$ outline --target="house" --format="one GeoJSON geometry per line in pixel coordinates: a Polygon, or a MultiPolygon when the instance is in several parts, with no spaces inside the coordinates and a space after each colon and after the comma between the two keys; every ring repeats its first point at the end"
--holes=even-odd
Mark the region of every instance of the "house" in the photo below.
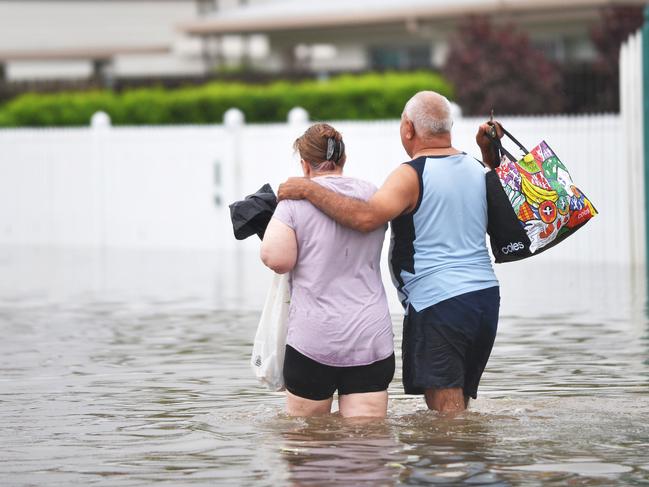
{"type": "Polygon", "coordinates": [[[39,80],[74,80],[96,78],[108,85],[113,78],[203,75],[206,68],[200,39],[188,37],[177,29],[176,24],[187,18],[199,18],[203,14],[218,7],[220,12],[239,7],[240,0],[222,0],[217,4],[212,0],[0,0],[0,81],[13,82],[31,82],[39,80]]]}
{"type": "Polygon", "coordinates": [[[321,1],[287,0],[0,0],[0,99],[3,85],[25,82],[46,81],[69,80],[93,80],[97,84],[109,87],[114,80],[136,79],[149,80],[192,77],[197,81],[242,68],[275,76],[294,72],[317,75],[346,71],[355,72],[376,69],[440,68],[446,58],[449,40],[455,33],[458,22],[473,14],[489,15],[495,22],[512,23],[529,33],[533,42],[555,60],[567,63],[590,62],[596,55],[589,36],[590,29],[600,21],[600,8],[613,5],[644,4],[642,0],[441,0],[333,0],[321,1]]]}
{"type": "Polygon", "coordinates": [[[190,36],[202,39],[207,63],[213,65],[247,65],[256,69],[278,73],[294,70],[325,74],[338,71],[361,71],[373,69],[405,69],[439,67],[445,62],[450,38],[454,34],[457,24],[470,15],[488,15],[494,22],[514,24],[529,34],[531,41],[552,59],[565,63],[592,61],[596,54],[589,36],[590,29],[599,22],[601,7],[646,3],[638,0],[488,0],[330,0],[324,1],[268,0],[255,2],[245,2],[234,8],[216,10],[179,24],[179,29],[190,36]],[[233,54],[232,45],[238,45],[238,53],[233,54]]]}

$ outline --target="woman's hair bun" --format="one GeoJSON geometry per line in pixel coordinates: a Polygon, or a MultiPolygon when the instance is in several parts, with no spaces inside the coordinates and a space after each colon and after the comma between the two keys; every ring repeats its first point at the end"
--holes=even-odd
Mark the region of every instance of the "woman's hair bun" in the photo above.
{"type": "Polygon", "coordinates": [[[342,134],[329,124],[323,123],[316,123],[307,129],[302,136],[296,139],[293,146],[303,160],[309,163],[311,167],[319,171],[327,171],[335,169],[336,166],[342,167],[346,161],[345,146],[342,138],[342,134]]]}

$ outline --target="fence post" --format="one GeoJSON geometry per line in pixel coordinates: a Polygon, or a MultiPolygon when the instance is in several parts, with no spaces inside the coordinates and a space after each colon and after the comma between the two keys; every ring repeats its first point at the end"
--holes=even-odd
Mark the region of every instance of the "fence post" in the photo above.
{"type": "Polygon", "coordinates": [[[307,124],[309,121],[309,115],[308,111],[301,107],[293,107],[289,112],[287,117],[287,121],[289,125],[294,125],[294,126],[307,124]]]}
{"type": "MultiPolygon", "coordinates": [[[[233,201],[243,199],[243,163],[241,155],[242,133],[245,122],[245,116],[243,112],[236,108],[230,108],[224,114],[223,119],[223,123],[226,133],[230,140],[231,153],[229,162],[226,164],[232,177],[227,177],[223,183],[224,187],[232,186],[233,201]]],[[[236,296],[245,296],[245,269],[244,260],[246,256],[244,253],[244,247],[241,243],[237,243],[234,248],[233,259],[225,259],[225,265],[232,266],[232,272],[227,273],[233,277],[229,285],[235,290],[236,296]]],[[[226,204],[231,203],[226,200],[226,204]]]]}
{"type": "Polygon", "coordinates": [[[92,144],[92,164],[93,206],[96,216],[94,223],[94,238],[101,248],[107,247],[109,236],[107,230],[107,197],[106,180],[107,162],[108,158],[106,152],[109,146],[107,139],[112,125],[110,116],[101,110],[93,114],[90,121],[92,144]]]}
{"type": "Polygon", "coordinates": [[[102,111],[98,111],[93,114],[90,121],[90,124],[93,129],[105,129],[111,127],[111,120],[110,116],[106,113],[102,111]]]}
{"type": "Polygon", "coordinates": [[[241,141],[241,130],[245,122],[245,116],[243,112],[236,108],[229,108],[224,114],[223,122],[226,129],[231,138],[232,148],[232,154],[231,165],[233,176],[233,191],[237,199],[242,197],[242,180],[241,141]]]}
{"type": "Polygon", "coordinates": [[[649,208],[647,208],[647,201],[649,201],[649,168],[647,167],[649,163],[649,64],[649,5],[644,8],[644,23],[642,29],[642,82],[643,132],[644,164],[644,181],[645,203],[645,252],[647,271],[649,276],[649,208]]]}

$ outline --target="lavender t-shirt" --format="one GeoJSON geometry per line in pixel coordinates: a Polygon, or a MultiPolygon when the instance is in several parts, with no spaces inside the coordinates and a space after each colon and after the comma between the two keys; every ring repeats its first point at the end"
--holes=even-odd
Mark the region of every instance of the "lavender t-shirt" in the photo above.
{"type": "MultiPolygon", "coordinates": [[[[283,200],[278,205],[273,216],[295,230],[298,248],[297,263],[291,273],[291,301],[289,309],[287,344],[313,360],[330,366],[349,366],[366,365],[386,358],[393,353],[393,334],[386,296],[382,283],[380,269],[380,257],[386,228],[382,227],[370,233],[363,233],[341,226],[307,201],[283,200]]],[[[377,190],[371,183],[352,178],[335,176],[313,177],[313,181],[336,192],[367,201],[377,190]]]]}

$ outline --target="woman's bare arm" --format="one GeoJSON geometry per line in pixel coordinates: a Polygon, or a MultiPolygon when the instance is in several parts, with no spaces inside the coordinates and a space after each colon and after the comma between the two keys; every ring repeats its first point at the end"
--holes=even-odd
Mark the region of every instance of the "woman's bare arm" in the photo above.
{"type": "Polygon", "coordinates": [[[287,225],[276,218],[272,218],[265,232],[261,246],[260,255],[262,262],[268,267],[279,274],[283,274],[292,270],[295,266],[297,259],[297,242],[294,230],[287,225]]]}

